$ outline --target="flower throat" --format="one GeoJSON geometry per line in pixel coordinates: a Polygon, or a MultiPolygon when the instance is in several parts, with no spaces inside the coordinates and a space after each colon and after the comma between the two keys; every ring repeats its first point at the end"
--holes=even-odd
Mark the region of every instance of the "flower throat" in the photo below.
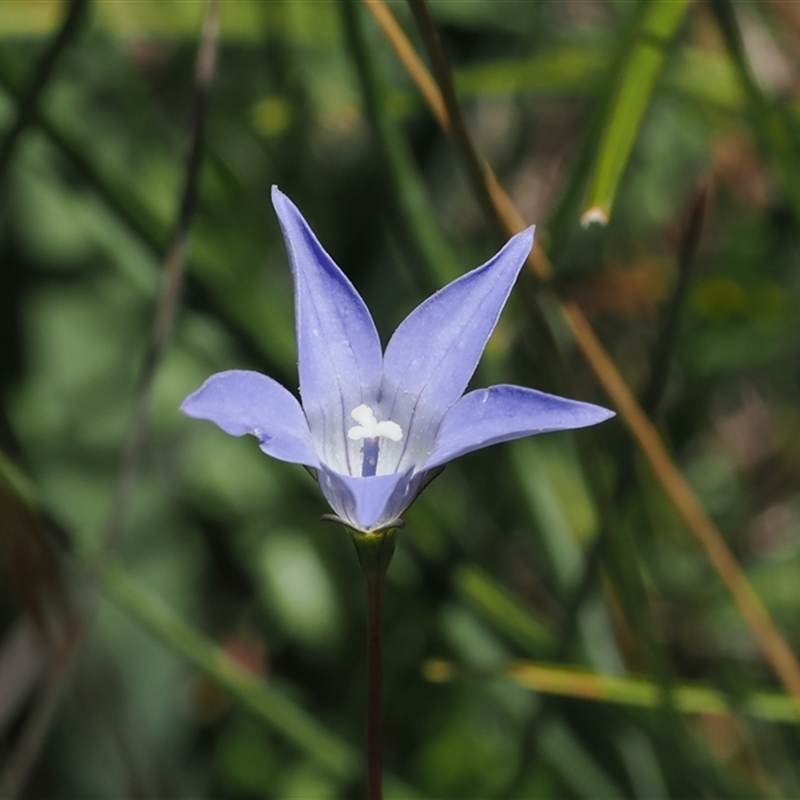
{"type": "Polygon", "coordinates": [[[358,424],[349,429],[347,434],[348,438],[354,441],[363,440],[362,452],[363,456],[361,473],[362,477],[368,477],[376,475],[380,447],[379,438],[386,438],[398,443],[403,437],[403,432],[400,426],[395,422],[390,420],[378,421],[371,407],[364,403],[354,408],[350,415],[358,424]]]}

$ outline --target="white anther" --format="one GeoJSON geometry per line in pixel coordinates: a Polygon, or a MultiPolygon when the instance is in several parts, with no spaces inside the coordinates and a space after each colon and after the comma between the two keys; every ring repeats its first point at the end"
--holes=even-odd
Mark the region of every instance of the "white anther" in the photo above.
{"type": "Polygon", "coordinates": [[[348,439],[355,440],[370,439],[374,440],[380,437],[388,438],[393,441],[398,442],[403,438],[402,428],[395,421],[387,420],[378,422],[372,409],[366,403],[356,407],[351,413],[351,417],[359,424],[349,429],[348,434],[348,439]]]}

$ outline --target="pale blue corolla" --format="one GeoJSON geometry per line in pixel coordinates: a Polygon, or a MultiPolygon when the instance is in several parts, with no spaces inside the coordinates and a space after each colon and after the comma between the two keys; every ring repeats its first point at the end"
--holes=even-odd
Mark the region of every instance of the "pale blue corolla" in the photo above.
{"type": "Polygon", "coordinates": [[[416,308],[395,331],[383,353],[373,320],[361,296],[323,248],[295,205],[275,187],[271,197],[281,225],[293,274],[301,404],[293,394],[269,377],[252,371],[233,370],[215,374],[185,400],[180,409],[191,417],[210,420],[232,436],[255,435],[263,451],[276,459],[301,464],[313,470],[330,506],[345,525],[364,534],[393,527],[427,483],[449,460],[489,445],[545,432],[595,425],[613,415],[608,409],[512,385],[497,385],[463,394],[533,243],[533,227],[516,235],[487,263],[447,285],[416,308]]]}

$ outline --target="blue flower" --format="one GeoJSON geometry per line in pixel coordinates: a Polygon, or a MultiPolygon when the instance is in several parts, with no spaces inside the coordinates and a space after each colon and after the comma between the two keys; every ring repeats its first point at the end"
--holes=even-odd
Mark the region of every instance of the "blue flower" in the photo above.
{"type": "Polygon", "coordinates": [[[533,243],[533,227],[516,235],[489,262],[454,281],[423,302],[400,324],[383,353],[374,322],[361,296],[323,248],[294,204],[275,187],[272,198],[282,229],[293,275],[301,405],[293,394],[272,379],[253,371],[233,370],[215,374],[185,400],[180,409],[191,417],[210,420],[232,436],[255,435],[264,453],[281,460],[305,465],[314,471],[324,495],[337,516],[351,529],[365,533],[393,528],[423,488],[446,463],[463,454],[497,443],[544,432],[578,428],[598,423],[614,415],[608,409],[512,385],[497,385],[463,394],[533,243]]]}

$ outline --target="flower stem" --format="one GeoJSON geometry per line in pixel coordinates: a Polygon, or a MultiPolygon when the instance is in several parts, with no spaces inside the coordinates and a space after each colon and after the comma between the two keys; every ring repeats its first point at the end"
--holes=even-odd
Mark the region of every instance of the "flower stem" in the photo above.
{"type": "Polygon", "coordinates": [[[381,800],[382,796],[381,775],[382,725],[382,641],[384,586],[384,575],[366,576],[367,596],[367,693],[366,728],[367,782],[369,800],[381,800]]]}
{"type": "Polygon", "coordinates": [[[366,582],[367,596],[367,654],[366,745],[368,800],[381,800],[382,796],[382,639],[385,574],[394,552],[396,529],[373,533],[350,531],[366,582]]]}

